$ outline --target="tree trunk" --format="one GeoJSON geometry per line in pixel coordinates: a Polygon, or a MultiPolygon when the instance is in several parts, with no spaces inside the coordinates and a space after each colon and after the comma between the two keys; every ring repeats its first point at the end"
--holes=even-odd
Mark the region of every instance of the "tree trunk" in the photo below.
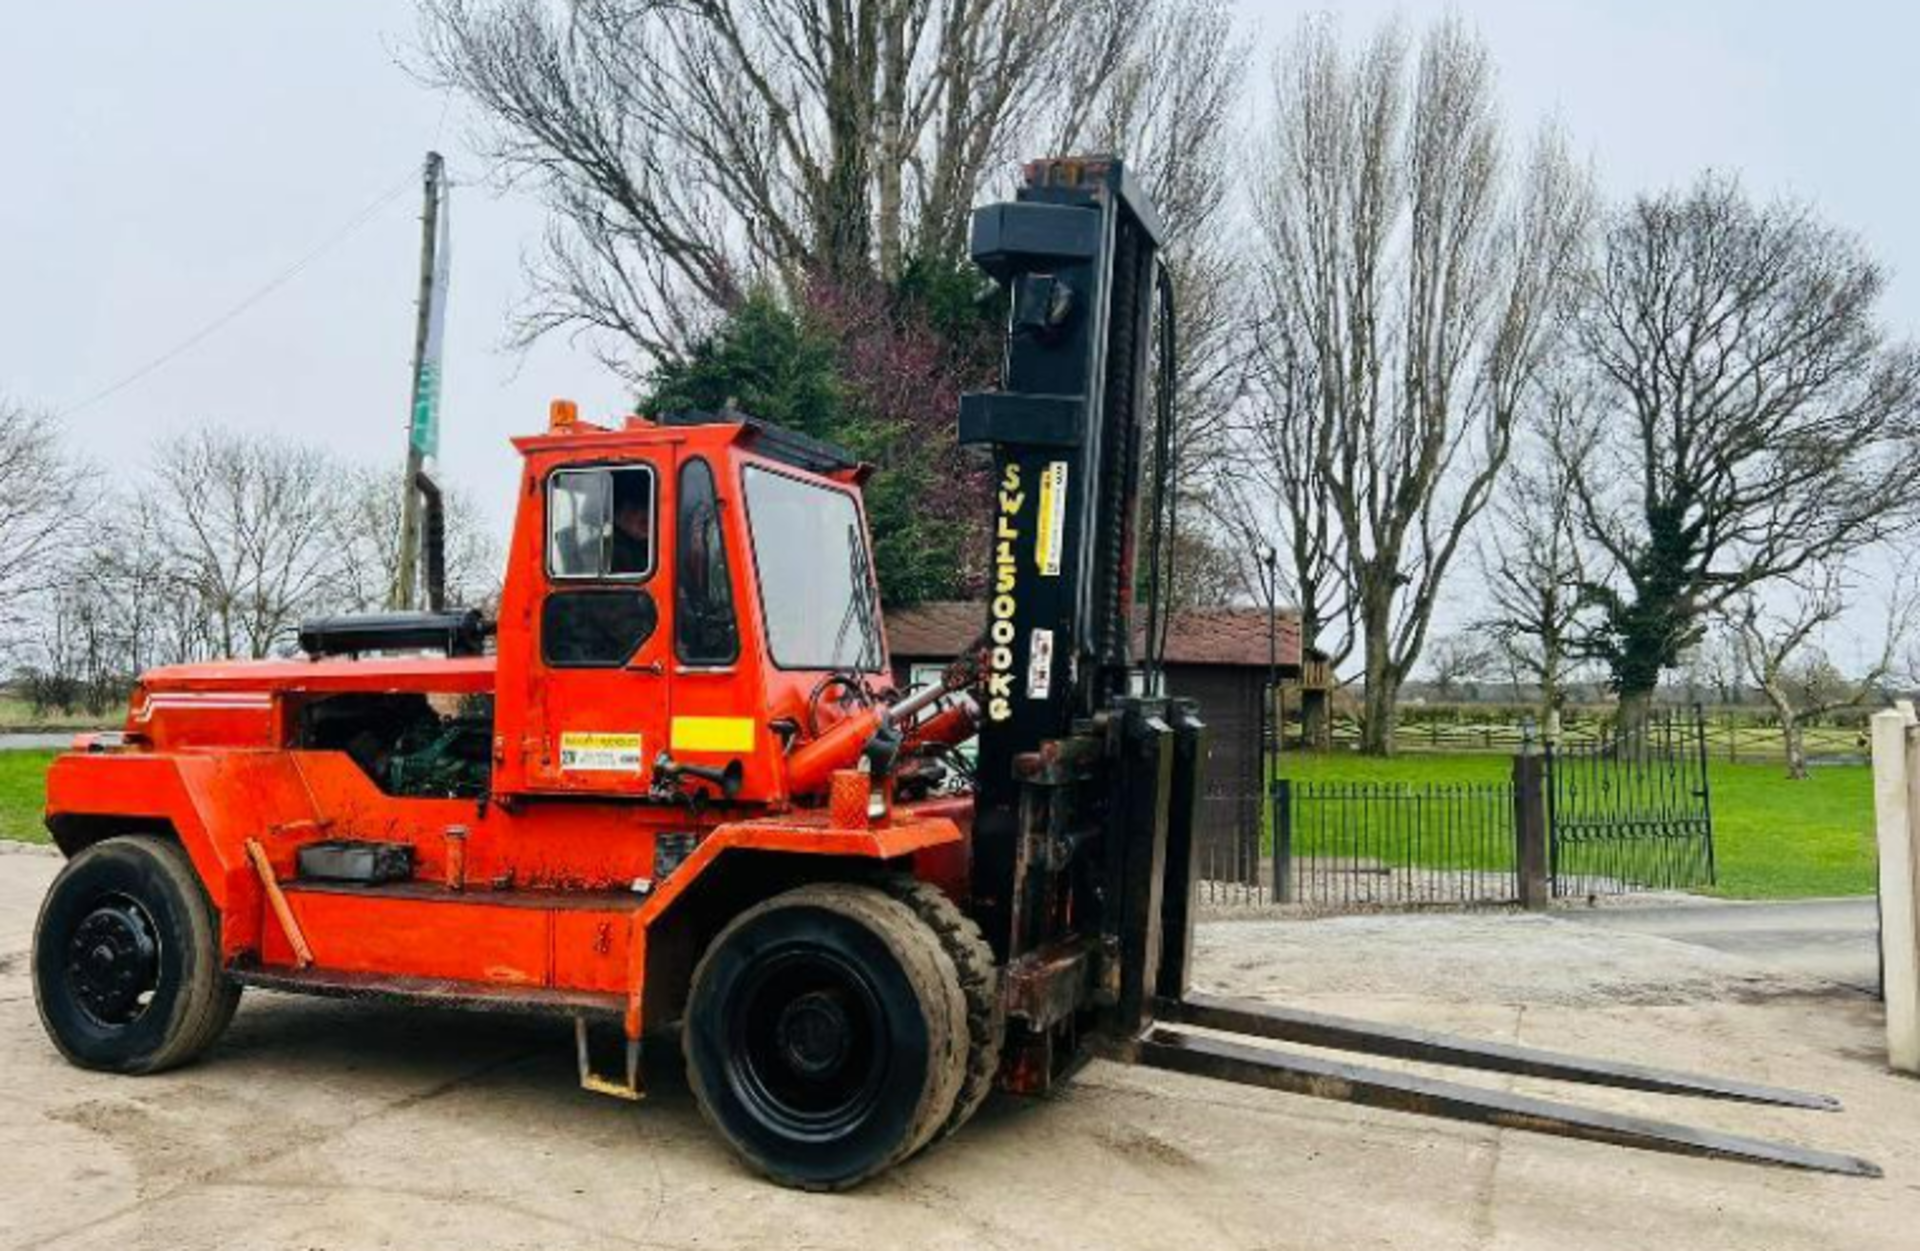
{"type": "Polygon", "coordinates": [[[1623,739],[1643,734],[1650,719],[1653,691],[1649,689],[1621,689],[1619,696],[1616,737],[1623,739]]]}
{"type": "Polygon", "coordinates": [[[1384,632],[1377,639],[1369,629],[1365,645],[1364,694],[1360,746],[1362,754],[1373,756],[1390,756],[1394,754],[1398,696],[1401,680],[1389,660],[1384,632]]]}
{"type": "Polygon", "coordinates": [[[1395,755],[1395,730],[1397,722],[1397,703],[1399,683],[1395,680],[1383,679],[1377,683],[1369,681],[1364,696],[1360,742],[1360,752],[1365,755],[1385,757],[1395,755]]]}
{"type": "Polygon", "coordinates": [[[1394,589],[1389,575],[1381,575],[1377,564],[1363,569],[1358,576],[1358,610],[1364,665],[1364,683],[1360,751],[1369,756],[1393,756],[1398,694],[1404,677],[1395,667],[1392,654],[1393,604],[1394,589]]]}
{"type": "Polygon", "coordinates": [[[1541,697],[1539,727],[1543,742],[1551,744],[1558,738],[1558,707],[1560,700],[1558,678],[1553,665],[1550,661],[1542,666],[1541,681],[1541,697]]]}
{"type": "Polygon", "coordinates": [[[912,63],[906,45],[906,6],[890,6],[881,17],[881,76],[877,152],[877,231],[881,279],[890,283],[898,279],[902,261],[903,170],[907,148],[903,141],[905,98],[912,63]]]}
{"type": "Polygon", "coordinates": [[[1790,710],[1781,714],[1781,726],[1786,755],[1787,777],[1793,780],[1805,780],[1808,776],[1808,770],[1803,728],[1797,717],[1790,710]]]}
{"type": "Polygon", "coordinates": [[[1331,748],[1331,721],[1328,693],[1322,690],[1309,689],[1302,691],[1301,703],[1302,743],[1307,750],[1324,752],[1331,748]]]}

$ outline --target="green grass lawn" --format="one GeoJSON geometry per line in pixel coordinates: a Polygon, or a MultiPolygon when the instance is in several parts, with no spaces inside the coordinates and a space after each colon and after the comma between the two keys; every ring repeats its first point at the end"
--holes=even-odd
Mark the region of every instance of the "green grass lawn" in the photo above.
{"type": "MultiPolygon", "coordinates": [[[[1872,893],[1875,883],[1870,770],[1863,766],[1821,767],[1805,782],[1788,781],[1779,765],[1714,762],[1710,768],[1719,885],[1711,893],[1734,898],[1766,899],[1872,893]]],[[[1395,781],[1416,784],[1500,783],[1511,776],[1509,759],[1485,755],[1409,755],[1379,761],[1349,754],[1290,755],[1282,762],[1282,776],[1319,782],[1395,781]]],[[[42,843],[49,841],[41,821],[46,770],[56,753],[49,751],[0,751],[0,838],[42,843]]],[[[1495,851],[1460,842],[1432,859],[1435,864],[1458,867],[1485,867],[1499,862],[1495,851]]],[[[1302,830],[1298,846],[1308,853],[1314,849],[1302,830]]]]}
{"type": "MultiPolygon", "coordinates": [[[[1759,899],[1871,894],[1875,884],[1871,771],[1864,765],[1817,767],[1806,781],[1788,781],[1780,765],[1714,762],[1709,765],[1718,883],[1709,893],[1732,898],[1759,899]]],[[[1288,756],[1282,763],[1281,776],[1318,782],[1384,781],[1417,784],[1497,783],[1509,779],[1512,765],[1506,756],[1407,754],[1387,761],[1337,754],[1288,756]]],[[[1468,848],[1436,858],[1441,865],[1482,866],[1486,859],[1468,848]]]]}
{"type": "Polygon", "coordinates": [[[0,751],[0,838],[33,843],[47,843],[49,839],[41,819],[45,798],[45,780],[47,769],[57,753],[53,751],[0,751]]]}

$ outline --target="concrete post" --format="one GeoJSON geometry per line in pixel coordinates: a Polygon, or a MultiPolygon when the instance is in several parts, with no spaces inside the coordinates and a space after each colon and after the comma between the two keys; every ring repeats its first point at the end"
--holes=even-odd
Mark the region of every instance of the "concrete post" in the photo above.
{"type": "Polygon", "coordinates": [[[1916,878],[1916,860],[1920,858],[1920,750],[1920,739],[1911,705],[1881,712],[1872,717],[1872,741],[1878,857],[1882,985],[1887,1025],[1889,1064],[1897,1071],[1920,1075],[1920,913],[1916,913],[1920,883],[1916,878]]]}

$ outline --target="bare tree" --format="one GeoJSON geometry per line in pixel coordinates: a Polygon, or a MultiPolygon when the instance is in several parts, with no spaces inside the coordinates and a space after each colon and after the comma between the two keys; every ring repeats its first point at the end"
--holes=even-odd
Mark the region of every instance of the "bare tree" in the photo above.
{"type": "Polygon", "coordinates": [[[1444,701],[1452,701],[1464,694],[1472,698],[1476,683],[1492,670],[1497,655],[1479,634],[1470,630],[1437,636],[1425,652],[1425,667],[1437,697],[1444,701]]]}
{"type": "Polygon", "coordinates": [[[0,398],[0,628],[10,632],[22,624],[23,608],[38,593],[59,583],[70,562],[72,548],[92,514],[97,487],[86,470],[67,453],[57,436],[59,427],[46,417],[0,398]]]}
{"type": "Polygon", "coordinates": [[[1726,622],[1716,619],[1718,624],[1710,623],[1700,640],[1681,656],[1681,669],[1689,702],[1714,702],[1732,707],[1743,702],[1746,694],[1744,671],[1735,630],[1726,622]]]}
{"type": "Polygon", "coordinates": [[[218,431],[208,431],[164,444],[155,461],[149,508],[163,521],[160,541],[179,580],[176,593],[192,600],[208,626],[208,638],[219,655],[260,658],[272,654],[294,641],[300,619],[328,601],[340,566],[328,520],[341,483],[337,466],[320,451],[298,445],[218,431]]]}
{"type": "Polygon", "coordinates": [[[733,306],[752,278],[773,277],[795,292],[809,275],[894,277],[912,254],[959,258],[973,201],[1065,81],[1098,95],[1144,29],[1140,17],[1161,0],[432,0],[421,0],[421,75],[432,84],[461,92],[487,121],[483,147],[508,177],[534,180],[556,212],[525,336],[561,327],[597,331],[608,364],[636,377],[650,358],[675,355],[720,310],[733,306]]]}
{"type": "MultiPolygon", "coordinates": [[[[1485,609],[1479,621],[1511,672],[1539,690],[1540,724],[1552,733],[1568,673],[1578,662],[1578,618],[1586,563],[1565,462],[1545,448],[1537,448],[1508,471],[1489,509],[1490,533],[1477,547],[1485,609]]],[[[1577,393],[1555,388],[1545,401],[1550,426],[1560,424],[1579,401],[1577,393]]]]}
{"type": "Polygon", "coordinates": [[[145,498],[130,492],[100,500],[88,526],[63,549],[58,580],[15,603],[28,623],[15,666],[15,679],[38,707],[102,713],[121,700],[138,674],[151,666],[208,657],[207,621],[162,538],[158,520],[145,498]]]}
{"type": "Polygon", "coordinates": [[[1886,276],[1855,238],[1822,223],[1804,205],[1754,205],[1734,181],[1708,174],[1687,191],[1641,198],[1612,218],[1578,318],[1579,350],[1602,400],[1586,430],[1566,447],[1581,526],[1605,559],[1584,590],[1595,617],[1587,647],[1608,663],[1626,720],[1642,717],[1660,678],[1701,637],[1706,620],[1757,588],[1845,563],[1848,555],[1905,527],[1912,518],[1912,484],[1919,469],[1920,351],[1887,342],[1875,317],[1886,276]]]}
{"type": "Polygon", "coordinates": [[[1421,654],[1442,586],[1471,522],[1485,507],[1511,446],[1514,428],[1550,350],[1576,270],[1591,203],[1591,187],[1553,134],[1543,131],[1517,166],[1506,158],[1487,51],[1456,18],[1430,27],[1416,54],[1398,23],[1385,25],[1356,60],[1346,57],[1330,20],[1309,20],[1277,65],[1270,134],[1255,192],[1264,263],[1280,293],[1300,310],[1326,430],[1313,470],[1339,527],[1358,619],[1364,681],[1363,750],[1390,753],[1398,692],[1421,654]]]}
{"type": "Polygon", "coordinates": [[[1862,706],[1878,695],[1920,618],[1920,567],[1907,558],[1891,581],[1878,650],[1856,677],[1847,677],[1827,654],[1821,635],[1846,612],[1848,581],[1846,570],[1836,565],[1816,565],[1782,581],[1769,603],[1751,589],[1730,601],[1726,611],[1734,637],[1735,653],[1745,673],[1771,705],[1782,730],[1788,778],[1803,779],[1808,775],[1804,725],[1819,717],[1862,706]]]}
{"type": "MultiPolygon", "coordinates": [[[[1274,550],[1277,587],[1299,611],[1302,646],[1323,652],[1337,671],[1354,647],[1351,587],[1340,527],[1317,471],[1329,447],[1331,429],[1319,391],[1315,357],[1293,304],[1269,267],[1257,276],[1268,285],[1257,305],[1261,315],[1247,319],[1246,386],[1230,409],[1232,454],[1220,464],[1215,499],[1221,524],[1239,539],[1234,550],[1243,563],[1261,560],[1264,549],[1274,550]]],[[[1266,571],[1248,568],[1242,575],[1251,585],[1262,585],[1266,571]]]]}
{"type": "Polygon", "coordinates": [[[209,616],[170,533],[158,491],[131,492],[114,502],[110,516],[97,527],[75,579],[98,604],[109,623],[111,670],[127,682],[151,666],[212,658],[218,654],[209,616]]]}

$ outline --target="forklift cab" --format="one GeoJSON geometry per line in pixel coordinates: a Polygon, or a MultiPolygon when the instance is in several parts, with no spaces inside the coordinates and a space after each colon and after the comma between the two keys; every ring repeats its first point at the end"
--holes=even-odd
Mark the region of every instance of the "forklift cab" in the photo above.
{"type": "Polygon", "coordinates": [[[745,419],[694,414],[610,429],[585,422],[562,400],[546,434],[515,440],[525,465],[499,618],[494,791],[498,796],[587,795],[642,797],[662,793],[676,767],[739,772],[732,799],[776,806],[790,799],[786,758],[790,746],[816,736],[883,686],[888,663],[859,484],[865,470],[834,448],[745,419]]]}

